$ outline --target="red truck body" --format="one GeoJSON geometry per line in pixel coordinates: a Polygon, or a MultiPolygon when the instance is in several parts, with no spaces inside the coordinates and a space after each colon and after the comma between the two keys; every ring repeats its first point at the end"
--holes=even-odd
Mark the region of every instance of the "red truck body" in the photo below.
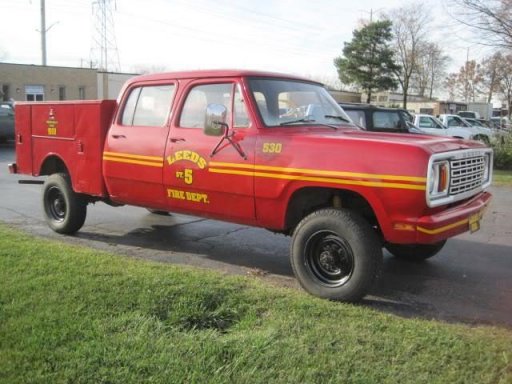
{"type": "Polygon", "coordinates": [[[291,233],[308,214],[322,208],[349,209],[364,217],[384,244],[435,244],[455,235],[478,228],[480,217],[491,199],[485,188],[491,183],[492,152],[480,143],[432,136],[365,132],[342,120],[320,123],[307,116],[294,122],[290,119],[305,108],[296,101],[311,96],[312,90],[286,91],[290,86],[318,87],[316,83],[290,76],[248,71],[199,71],[141,76],[128,81],[117,101],[19,103],[16,107],[16,163],[11,166],[11,172],[36,176],[63,173],[69,175],[72,190],[89,201],[103,200],[110,203],[136,205],[148,208],[203,216],[291,233]],[[205,134],[204,124],[205,108],[194,111],[194,102],[206,97],[225,105],[227,131],[222,136],[205,134]],[[277,117],[288,121],[271,124],[268,115],[278,107],[277,117]],[[153,124],[145,114],[147,109],[164,118],[153,124]],[[272,87],[283,86],[272,107],[272,87]],[[159,99],[167,100],[164,112],[157,112],[159,99]],[[139,113],[142,124],[136,122],[139,113]]]}
{"type": "Polygon", "coordinates": [[[46,169],[54,165],[53,159],[58,159],[68,166],[74,189],[76,192],[99,197],[105,197],[107,193],[102,173],[102,163],[103,147],[116,105],[115,101],[110,100],[96,101],[45,103],[21,103],[17,105],[16,116],[16,164],[19,173],[28,174],[36,176],[47,174],[46,169]]]}

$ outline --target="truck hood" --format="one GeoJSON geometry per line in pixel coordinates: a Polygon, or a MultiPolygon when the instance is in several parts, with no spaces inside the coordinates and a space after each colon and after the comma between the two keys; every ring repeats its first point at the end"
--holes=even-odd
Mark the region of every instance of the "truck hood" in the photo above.
{"type": "Polygon", "coordinates": [[[486,146],[482,143],[470,140],[466,140],[443,136],[436,136],[424,134],[409,134],[391,133],[373,132],[353,130],[340,130],[340,131],[322,135],[332,140],[347,140],[345,139],[367,141],[370,143],[385,143],[391,146],[399,146],[420,148],[429,153],[434,153],[445,152],[463,149],[478,148],[485,148],[486,146]]]}

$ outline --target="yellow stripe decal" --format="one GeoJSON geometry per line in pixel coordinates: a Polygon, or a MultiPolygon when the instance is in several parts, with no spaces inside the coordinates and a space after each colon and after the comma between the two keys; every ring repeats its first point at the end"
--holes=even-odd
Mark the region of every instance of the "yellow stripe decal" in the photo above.
{"type": "Polygon", "coordinates": [[[124,153],[108,152],[104,152],[103,156],[103,160],[122,163],[141,165],[163,168],[163,157],[131,154],[124,153]]]}
{"type": "Polygon", "coordinates": [[[429,229],[418,226],[417,229],[418,232],[421,232],[429,235],[433,235],[448,231],[455,228],[463,225],[467,225],[469,223],[469,219],[465,219],[439,228],[433,229],[429,229]]]}
{"type": "Polygon", "coordinates": [[[306,176],[258,172],[221,169],[209,168],[209,171],[213,173],[251,176],[267,178],[291,180],[306,181],[321,182],[345,185],[356,185],[374,187],[405,189],[416,190],[425,190],[425,185],[404,184],[400,183],[378,182],[353,180],[306,176]]]}
{"type": "Polygon", "coordinates": [[[162,168],[163,166],[163,162],[157,163],[158,162],[143,161],[134,159],[106,156],[107,155],[103,156],[103,160],[106,160],[116,162],[132,164],[143,165],[162,168]]]}
{"type": "Polygon", "coordinates": [[[109,152],[104,152],[104,156],[120,158],[136,159],[148,161],[156,161],[163,162],[163,157],[155,156],[151,156],[139,155],[123,153],[109,152]]]}
{"type": "Polygon", "coordinates": [[[213,167],[228,168],[249,169],[257,171],[271,171],[289,173],[297,173],[317,175],[325,176],[358,178],[375,179],[400,181],[404,181],[422,183],[426,182],[426,177],[402,176],[388,175],[361,173],[344,172],[320,170],[310,169],[292,168],[257,165],[234,163],[210,162],[209,166],[213,167]]]}

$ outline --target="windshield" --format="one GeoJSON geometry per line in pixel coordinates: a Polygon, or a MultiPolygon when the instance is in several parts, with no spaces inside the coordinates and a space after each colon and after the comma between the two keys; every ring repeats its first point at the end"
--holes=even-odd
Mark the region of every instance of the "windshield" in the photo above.
{"type": "Polygon", "coordinates": [[[457,116],[448,116],[447,119],[447,126],[450,127],[467,127],[471,128],[471,125],[463,120],[463,119],[457,116]]]}
{"type": "Polygon", "coordinates": [[[466,120],[466,121],[473,126],[480,127],[484,127],[486,126],[479,121],[474,119],[470,119],[466,120]]]}
{"type": "Polygon", "coordinates": [[[327,125],[332,126],[344,124],[354,125],[351,120],[326,90],[320,85],[312,83],[291,80],[273,79],[251,78],[249,81],[250,88],[260,114],[266,126],[303,125],[327,125]]]}

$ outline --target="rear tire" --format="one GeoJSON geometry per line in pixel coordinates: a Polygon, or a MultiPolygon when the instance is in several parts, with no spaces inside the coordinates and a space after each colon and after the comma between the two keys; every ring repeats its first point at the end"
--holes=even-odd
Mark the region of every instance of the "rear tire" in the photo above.
{"type": "Polygon", "coordinates": [[[437,243],[431,244],[393,244],[389,243],[385,245],[385,248],[394,256],[400,259],[419,262],[425,260],[434,256],[439,253],[446,243],[446,239],[437,243]]]}
{"type": "Polygon", "coordinates": [[[58,233],[65,234],[72,234],[78,231],[83,225],[85,221],[87,209],[87,203],[83,197],[73,191],[71,185],[68,174],[58,173],[49,176],[46,180],[43,187],[43,203],[45,218],[50,228],[58,233]]]}
{"type": "Polygon", "coordinates": [[[346,210],[330,209],[323,209],[312,213],[303,219],[298,225],[294,232],[291,245],[291,264],[297,280],[306,291],[316,296],[323,298],[348,302],[356,302],[366,295],[380,273],[382,262],[382,248],[375,233],[369,224],[360,216],[354,212],[346,210]]]}

